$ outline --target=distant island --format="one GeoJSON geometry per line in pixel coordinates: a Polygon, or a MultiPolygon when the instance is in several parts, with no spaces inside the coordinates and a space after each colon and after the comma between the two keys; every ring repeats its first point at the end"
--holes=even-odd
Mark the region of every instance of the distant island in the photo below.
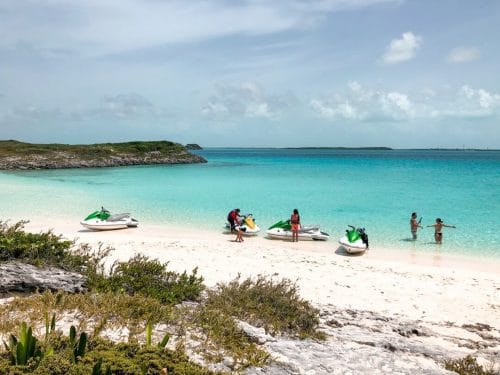
{"type": "Polygon", "coordinates": [[[186,146],[185,146],[187,150],[202,150],[203,148],[197,144],[186,144],[186,146]]]}
{"type": "Polygon", "coordinates": [[[392,148],[388,147],[286,147],[283,149],[303,149],[322,150],[393,150],[392,148]]]}
{"type": "Polygon", "coordinates": [[[189,153],[186,147],[170,141],[139,141],[120,143],[111,143],[80,145],[56,144],[34,144],[21,142],[13,140],[0,141],[0,170],[21,170],[44,169],[77,168],[104,167],[110,167],[134,165],[206,163],[205,158],[189,153]]]}

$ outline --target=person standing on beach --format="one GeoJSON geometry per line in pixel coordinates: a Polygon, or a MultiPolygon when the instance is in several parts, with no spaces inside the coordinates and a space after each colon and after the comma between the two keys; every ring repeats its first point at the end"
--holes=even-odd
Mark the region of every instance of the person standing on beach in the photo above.
{"type": "Polygon", "coordinates": [[[240,210],[241,209],[237,208],[229,212],[227,219],[229,221],[231,230],[232,233],[236,232],[236,237],[235,242],[243,242],[243,233],[246,232],[246,228],[241,226],[243,219],[240,215],[240,210]]]}
{"type": "Polygon", "coordinates": [[[290,219],[292,234],[292,242],[298,242],[298,234],[300,227],[300,216],[298,210],[299,209],[294,209],[290,219]]]}
{"type": "Polygon", "coordinates": [[[236,232],[236,226],[239,225],[240,225],[239,216],[240,210],[239,208],[235,208],[229,212],[227,219],[230,225],[230,228],[231,232],[236,232]]]}
{"type": "Polygon", "coordinates": [[[442,229],[443,227],[456,228],[454,225],[447,225],[439,218],[437,218],[435,224],[429,225],[426,227],[434,227],[435,229],[435,235],[434,233],[435,240],[437,244],[441,244],[442,242],[443,235],[442,234],[442,229]]]}
{"type": "Polygon", "coordinates": [[[417,213],[415,212],[414,211],[411,215],[410,224],[412,239],[415,240],[417,239],[417,230],[419,227],[422,228],[421,224],[420,226],[420,221],[421,220],[417,221],[417,213]]]}

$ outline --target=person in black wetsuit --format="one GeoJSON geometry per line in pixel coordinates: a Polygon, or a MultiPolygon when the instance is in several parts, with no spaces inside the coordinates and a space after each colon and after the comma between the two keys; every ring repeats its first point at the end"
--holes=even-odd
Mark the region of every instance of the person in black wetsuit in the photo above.
{"type": "Polygon", "coordinates": [[[366,249],[369,249],[368,235],[366,234],[365,229],[366,228],[358,228],[358,231],[360,235],[360,237],[362,241],[366,246],[366,249]]]}

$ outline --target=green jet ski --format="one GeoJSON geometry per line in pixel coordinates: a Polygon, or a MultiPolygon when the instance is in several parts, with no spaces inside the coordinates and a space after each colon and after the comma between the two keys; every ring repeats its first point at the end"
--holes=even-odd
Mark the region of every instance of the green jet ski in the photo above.
{"type": "Polygon", "coordinates": [[[84,220],[79,223],[85,227],[85,228],[93,230],[110,230],[123,229],[137,227],[139,223],[136,219],[132,218],[129,213],[113,214],[102,206],[101,210],[93,212],[87,216],[84,220]]]}
{"type": "Polygon", "coordinates": [[[346,234],[341,238],[339,240],[339,244],[349,253],[353,254],[365,252],[368,248],[368,236],[366,233],[364,228],[355,228],[354,226],[348,225],[350,229],[346,230],[346,234]]]}
{"type": "MultiPolygon", "coordinates": [[[[269,227],[266,232],[268,237],[274,239],[292,239],[292,234],[290,220],[281,220],[269,227]]],[[[315,225],[306,225],[301,227],[298,233],[299,240],[328,240],[329,234],[321,231],[319,226],[315,225]]]]}

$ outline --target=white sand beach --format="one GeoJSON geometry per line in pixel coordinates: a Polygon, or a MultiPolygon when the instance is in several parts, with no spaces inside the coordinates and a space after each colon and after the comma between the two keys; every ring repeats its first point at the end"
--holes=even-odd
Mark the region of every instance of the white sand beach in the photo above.
{"type": "Polygon", "coordinates": [[[218,282],[228,281],[240,274],[244,277],[255,276],[260,274],[290,279],[297,282],[301,296],[316,305],[333,305],[339,308],[373,311],[390,317],[399,316],[416,320],[462,324],[484,323],[500,330],[500,259],[478,259],[440,254],[438,245],[432,254],[419,252],[388,250],[374,247],[361,256],[349,256],[340,249],[335,239],[327,241],[304,241],[295,243],[265,238],[263,232],[257,237],[247,237],[243,243],[234,243],[234,236],[223,232],[196,230],[179,227],[143,225],[135,229],[100,232],[89,231],[78,225],[78,221],[51,222],[34,220],[25,227],[32,232],[51,229],[67,238],[95,245],[102,243],[114,248],[109,261],[128,259],[136,253],[141,253],[168,263],[170,268],[177,271],[191,270],[197,266],[208,287],[213,286],[218,282]]]}
{"type": "Polygon", "coordinates": [[[262,369],[247,369],[246,374],[362,374],[366,373],[431,374],[451,374],[443,368],[445,359],[461,359],[470,354],[482,365],[500,370],[500,261],[496,259],[479,259],[440,254],[438,245],[432,254],[427,253],[391,250],[373,247],[362,256],[351,256],[342,251],[334,239],[325,242],[307,241],[295,243],[266,239],[263,234],[257,237],[247,237],[243,243],[234,242],[235,236],[221,232],[169,226],[141,225],[135,229],[100,232],[89,231],[78,225],[78,221],[48,221],[34,219],[25,229],[35,232],[53,229],[54,233],[94,246],[101,244],[115,248],[107,261],[126,260],[138,252],[168,263],[168,268],[180,272],[197,267],[208,288],[239,276],[246,277],[265,275],[279,279],[286,278],[296,281],[301,296],[320,310],[320,329],[327,335],[327,340],[322,342],[285,338],[273,338],[262,333],[258,340],[275,361],[270,367],[262,369]]]}

